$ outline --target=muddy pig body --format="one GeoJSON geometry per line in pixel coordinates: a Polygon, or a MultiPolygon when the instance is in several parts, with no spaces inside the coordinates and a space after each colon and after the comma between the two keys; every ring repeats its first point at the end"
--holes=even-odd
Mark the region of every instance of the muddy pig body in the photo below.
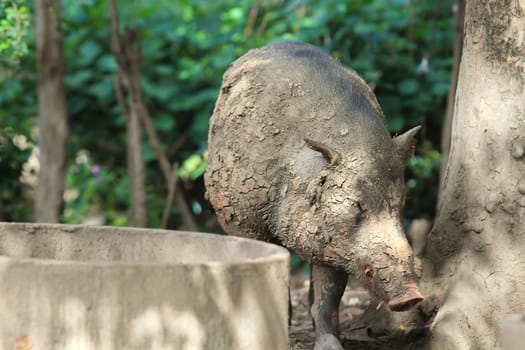
{"type": "Polygon", "coordinates": [[[225,231],[230,234],[278,243],[294,251],[303,259],[312,263],[311,310],[316,328],[316,349],[339,349],[337,322],[337,307],[346,283],[347,273],[353,273],[380,299],[395,311],[406,310],[423,299],[417,289],[412,272],[412,254],[401,224],[400,213],[405,198],[404,169],[413,151],[415,128],[393,139],[388,132],[382,111],[372,91],[358,75],[312,45],[295,42],[281,42],[253,50],[232,63],[224,75],[220,93],[210,123],[209,140],[209,163],[205,178],[208,196],[225,231]]]}

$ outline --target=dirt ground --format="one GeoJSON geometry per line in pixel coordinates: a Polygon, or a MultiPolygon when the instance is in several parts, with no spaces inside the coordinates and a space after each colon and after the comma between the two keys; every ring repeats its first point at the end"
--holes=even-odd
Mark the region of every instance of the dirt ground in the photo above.
{"type": "MultiPolygon", "coordinates": [[[[393,332],[380,329],[390,313],[382,306],[376,310],[378,304],[370,298],[369,294],[358,282],[350,280],[343,296],[340,308],[340,323],[341,337],[345,350],[358,350],[421,349],[423,345],[417,341],[422,339],[422,332],[411,329],[410,325],[399,324],[399,329],[393,332]],[[370,322],[370,314],[375,318],[370,322]]],[[[290,290],[292,305],[292,318],[289,333],[289,350],[312,350],[314,340],[314,330],[308,310],[308,300],[309,278],[304,272],[300,271],[292,274],[290,281],[290,290]]]]}

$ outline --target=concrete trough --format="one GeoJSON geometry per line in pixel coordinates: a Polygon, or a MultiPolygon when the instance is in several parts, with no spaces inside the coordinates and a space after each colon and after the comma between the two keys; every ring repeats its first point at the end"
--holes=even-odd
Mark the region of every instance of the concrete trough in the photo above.
{"type": "Polygon", "coordinates": [[[288,337],[287,330],[289,255],[285,249],[261,242],[239,238],[197,233],[143,229],[40,224],[0,223],[0,350],[60,349],[92,350],[143,349],[182,350],[287,349],[288,337]]]}

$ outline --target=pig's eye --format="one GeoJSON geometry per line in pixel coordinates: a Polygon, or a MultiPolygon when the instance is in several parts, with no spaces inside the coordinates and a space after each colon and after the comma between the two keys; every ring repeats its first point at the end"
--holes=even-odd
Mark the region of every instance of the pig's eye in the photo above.
{"type": "Polygon", "coordinates": [[[367,264],[364,267],[364,272],[365,276],[369,278],[373,278],[374,274],[374,270],[372,266],[367,264]]]}

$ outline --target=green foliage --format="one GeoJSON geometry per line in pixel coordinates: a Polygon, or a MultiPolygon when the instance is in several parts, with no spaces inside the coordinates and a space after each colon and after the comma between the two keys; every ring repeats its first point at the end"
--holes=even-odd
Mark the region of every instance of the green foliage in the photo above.
{"type": "Polygon", "coordinates": [[[31,23],[30,11],[28,7],[29,0],[0,0],[0,65],[9,66],[16,65],[22,57],[28,53],[28,46],[26,40],[27,33],[31,23]]]}
{"type": "MultiPolygon", "coordinates": [[[[418,149],[418,154],[411,158],[409,163],[409,167],[415,177],[419,179],[425,180],[431,178],[434,170],[439,169],[441,164],[441,160],[440,153],[436,150],[432,148],[432,144],[428,141],[425,141],[418,149]]],[[[411,178],[408,182],[408,186],[414,189],[417,183],[412,180],[411,178]]]]}
{"type": "Polygon", "coordinates": [[[27,196],[26,188],[22,182],[22,175],[24,172],[24,165],[28,160],[31,153],[32,147],[25,136],[19,134],[15,134],[14,130],[10,128],[0,129],[0,172],[2,179],[7,179],[0,182],[0,207],[3,211],[0,211],[0,221],[23,221],[30,215],[31,207],[31,203],[27,196]],[[14,198],[18,199],[15,201],[11,200],[14,198]]]}
{"type": "Polygon", "coordinates": [[[426,217],[431,219],[435,204],[435,200],[429,201],[429,198],[436,199],[439,186],[437,175],[439,173],[441,164],[441,154],[435,149],[429,140],[425,140],[417,150],[417,154],[410,159],[408,167],[410,174],[407,180],[407,185],[410,189],[409,205],[405,209],[408,217],[426,217]]]}
{"type": "Polygon", "coordinates": [[[24,171],[24,166],[28,161],[33,149],[32,134],[31,130],[34,124],[32,117],[36,108],[34,96],[36,95],[35,80],[34,75],[27,75],[26,67],[32,62],[28,54],[31,47],[31,37],[29,29],[31,22],[30,6],[31,2],[27,0],[0,0],[0,175],[0,220],[13,221],[25,221],[32,216],[32,202],[30,190],[23,179],[31,176],[27,166],[24,171]],[[28,93],[25,89],[26,85],[31,85],[33,90],[28,93]]]}
{"type": "MultiPolygon", "coordinates": [[[[170,161],[181,164],[178,175],[202,196],[202,176],[207,161],[202,155],[206,149],[208,122],[218,93],[222,75],[229,63],[250,49],[273,41],[289,39],[305,41],[318,45],[357,71],[373,87],[384,110],[391,132],[397,133],[423,123],[426,143],[417,152],[418,158],[410,165],[407,178],[414,192],[407,205],[409,216],[420,215],[418,202],[432,203],[421,209],[429,216],[433,215],[434,192],[428,189],[437,183],[437,153],[452,61],[452,0],[437,2],[425,0],[359,0],[348,2],[336,0],[216,0],[143,0],[138,2],[118,2],[121,26],[139,26],[143,52],[142,69],[142,84],[148,108],[170,161]]],[[[94,208],[108,214],[108,223],[121,225],[129,196],[126,172],[126,120],[116,100],[112,82],[117,69],[110,47],[108,24],[108,2],[103,0],[64,1],[61,19],[66,67],[65,83],[67,92],[71,134],[68,150],[70,165],[68,173],[68,189],[78,188],[79,196],[67,203],[64,218],[67,222],[79,222],[94,208]],[[87,150],[90,164],[76,164],[75,156],[87,150]],[[91,169],[96,163],[102,170],[97,177],[92,176],[91,169]]],[[[0,139],[9,140],[20,133],[30,140],[35,122],[36,84],[34,73],[34,54],[22,57],[13,79],[0,81],[0,139]],[[4,125],[11,125],[8,137],[4,125]]],[[[166,186],[153,152],[144,137],[144,150],[148,174],[148,205],[153,226],[157,225],[166,193],[166,186]]],[[[27,154],[9,154],[19,163],[0,183],[0,188],[9,188],[27,154]]],[[[9,33],[12,43],[25,42],[30,51],[34,53],[34,36],[29,32],[21,40],[9,33]]],[[[0,0],[0,5],[23,4],[21,0],[16,1],[0,0]]],[[[2,153],[17,153],[16,148],[4,146],[2,153]]],[[[18,202],[13,194],[7,194],[8,202],[18,202]]],[[[17,52],[24,52],[23,46],[18,46],[17,52]]],[[[31,6],[24,9],[30,16],[31,6]]]]}
{"type": "Polygon", "coordinates": [[[80,224],[97,217],[104,216],[103,223],[114,226],[124,226],[129,224],[126,216],[126,212],[128,204],[128,197],[129,179],[126,174],[119,174],[113,170],[106,168],[94,163],[88,153],[84,152],[80,152],[76,155],[74,163],[70,165],[66,175],[65,208],[62,220],[67,223],[80,224]]]}
{"type": "Polygon", "coordinates": [[[193,154],[183,162],[182,166],[177,170],[177,176],[183,178],[189,178],[190,180],[194,180],[203,175],[206,169],[207,165],[207,160],[202,156],[196,155],[198,154],[193,154]]]}
{"type": "Polygon", "coordinates": [[[24,6],[27,1],[0,1],[0,143],[0,221],[26,221],[32,217],[32,192],[26,181],[32,175],[27,163],[33,151],[32,130],[34,120],[30,116],[34,116],[36,89],[25,93],[24,89],[27,82],[33,82],[33,88],[36,77],[32,74],[26,75],[26,66],[31,60],[30,55],[26,55],[30,46],[30,35],[26,31],[29,24],[28,8],[24,6]]]}

